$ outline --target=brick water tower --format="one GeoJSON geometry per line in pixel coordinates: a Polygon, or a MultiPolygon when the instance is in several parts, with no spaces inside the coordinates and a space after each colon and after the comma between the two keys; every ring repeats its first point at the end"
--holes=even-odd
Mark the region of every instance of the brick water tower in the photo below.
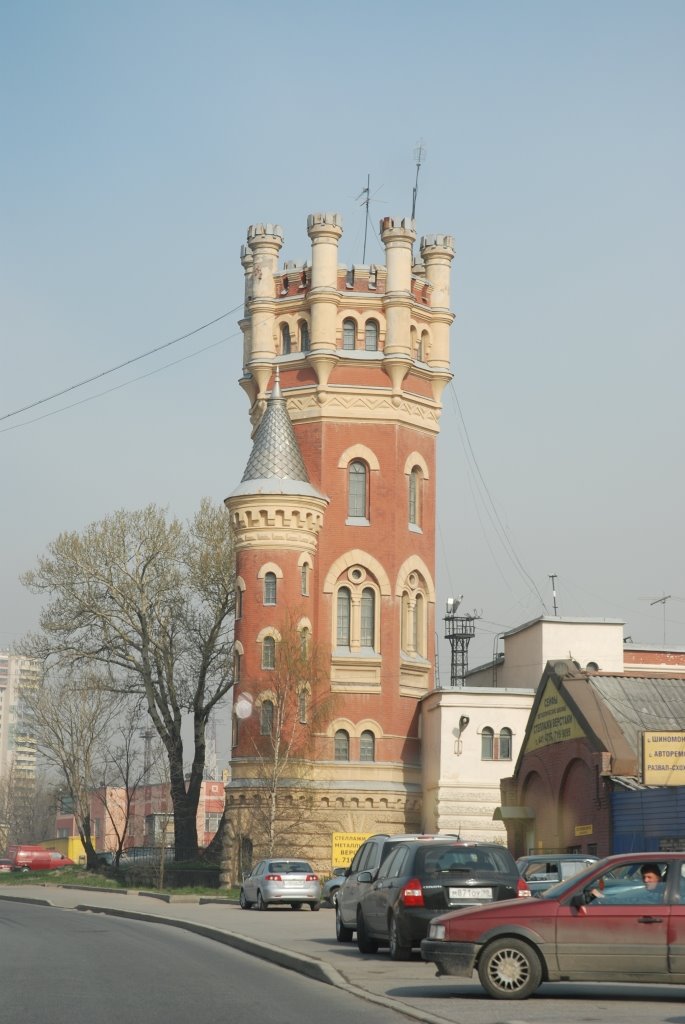
{"type": "Polygon", "coordinates": [[[255,808],[265,807],[264,766],[279,704],[274,692],[279,648],[287,622],[324,655],[325,713],[308,722],[306,687],[300,697],[301,727],[312,732],[306,772],[285,769],[277,786],[304,818],[315,821],[313,828],[303,827],[286,852],[307,853],[321,868],[330,865],[331,833],[416,830],[421,828],[421,758],[418,699],[434,686],[436,445],[443,389],[451,378],[449,347],[452,237],[443,235],[424,236],[415,255],[415,222],[384,217],[379,228],[386,264],[345,267],[338,263],[338,245],[343,229],[339,214],[318,212],[307,219],[312,254],[307,261],[278,263],[284,235],[278,224],[251,225],[242,253],[245,281],[243,388],[249,400],[254,443],[242,481],[226,500],[235,531],[237,556],[236,676],[229,804],[237,870],[267,851],[255,808]],[[307,776],[306,800],[297,790],[307,776]]]}

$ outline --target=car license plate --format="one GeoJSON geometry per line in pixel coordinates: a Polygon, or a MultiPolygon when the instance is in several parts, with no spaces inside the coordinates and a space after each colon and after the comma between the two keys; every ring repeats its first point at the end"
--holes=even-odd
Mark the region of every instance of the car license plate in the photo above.
{"type": "Polygon", "coordinates": [[[470,898],[479,899],[492,899],[492,889],[488,887],[474,887],[470,888],[464,887],[449,887],[449,899],[466,899],[470,898]]]}
{"type": "Polygon", "coordinates": [[[304,880],[289,880],[288,884],[290,888],[298,888],[304,886],[304,880]]]}

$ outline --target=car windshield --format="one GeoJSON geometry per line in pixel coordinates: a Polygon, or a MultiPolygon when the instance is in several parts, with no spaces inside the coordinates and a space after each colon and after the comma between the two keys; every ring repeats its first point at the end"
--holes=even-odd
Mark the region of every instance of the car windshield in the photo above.
{"type": "Polygon", "coordinates": [[[597,873],[598,864],[595,863],[581,871],[571,877],[561,881],[540,893],[535,893],[536,897],[545,900],[558,900],[564,897],[569,890],[574,888],[585,879],[597,873]]]}
{"type": "Polygon", "coordinates": [[[270,862],[268,868],[269,872],[290,874],[291,873],[310,873],[314,871],[308,862],[298,861],[285,861],[280,861],[270,862]]]}

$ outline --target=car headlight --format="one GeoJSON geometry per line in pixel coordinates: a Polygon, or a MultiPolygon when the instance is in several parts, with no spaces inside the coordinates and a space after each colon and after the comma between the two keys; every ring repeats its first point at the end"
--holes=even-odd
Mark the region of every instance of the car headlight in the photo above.
{"type": "Polygon", "coordinates": [[[443,941],[445,940],[445,928],[444,924],[437,924],[431,923],[429,927],[429,938],[434,940],[443,941]]]}

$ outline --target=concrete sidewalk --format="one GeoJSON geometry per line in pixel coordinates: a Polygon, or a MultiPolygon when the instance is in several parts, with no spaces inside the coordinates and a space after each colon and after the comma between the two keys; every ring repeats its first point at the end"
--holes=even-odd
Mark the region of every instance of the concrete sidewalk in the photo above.
{"type": "Polygon", "coordinates": [[[35,884],[4,886],[0,885],[0,900],[27,902],[63,909],[99,913],[130,918],[185,929],[331,985],[429,1024],[452,1024],[454,1017],[438,1016],[423,1007],[389,994],[400,983],[404,987],[415,982],[418,996],[424,986],[439,985],[432,966],[417,959],[401,964],[393,963],[385,951],[373,957],[360,956],[355,944],[341,944],[335,939],[335,912],[324,907],[317,914],[308,909],[295,912],[288,907],[274,907],[265,912],[241,910],[236,902],[188,896],[164,897],[153,893],[35,884]]]}

